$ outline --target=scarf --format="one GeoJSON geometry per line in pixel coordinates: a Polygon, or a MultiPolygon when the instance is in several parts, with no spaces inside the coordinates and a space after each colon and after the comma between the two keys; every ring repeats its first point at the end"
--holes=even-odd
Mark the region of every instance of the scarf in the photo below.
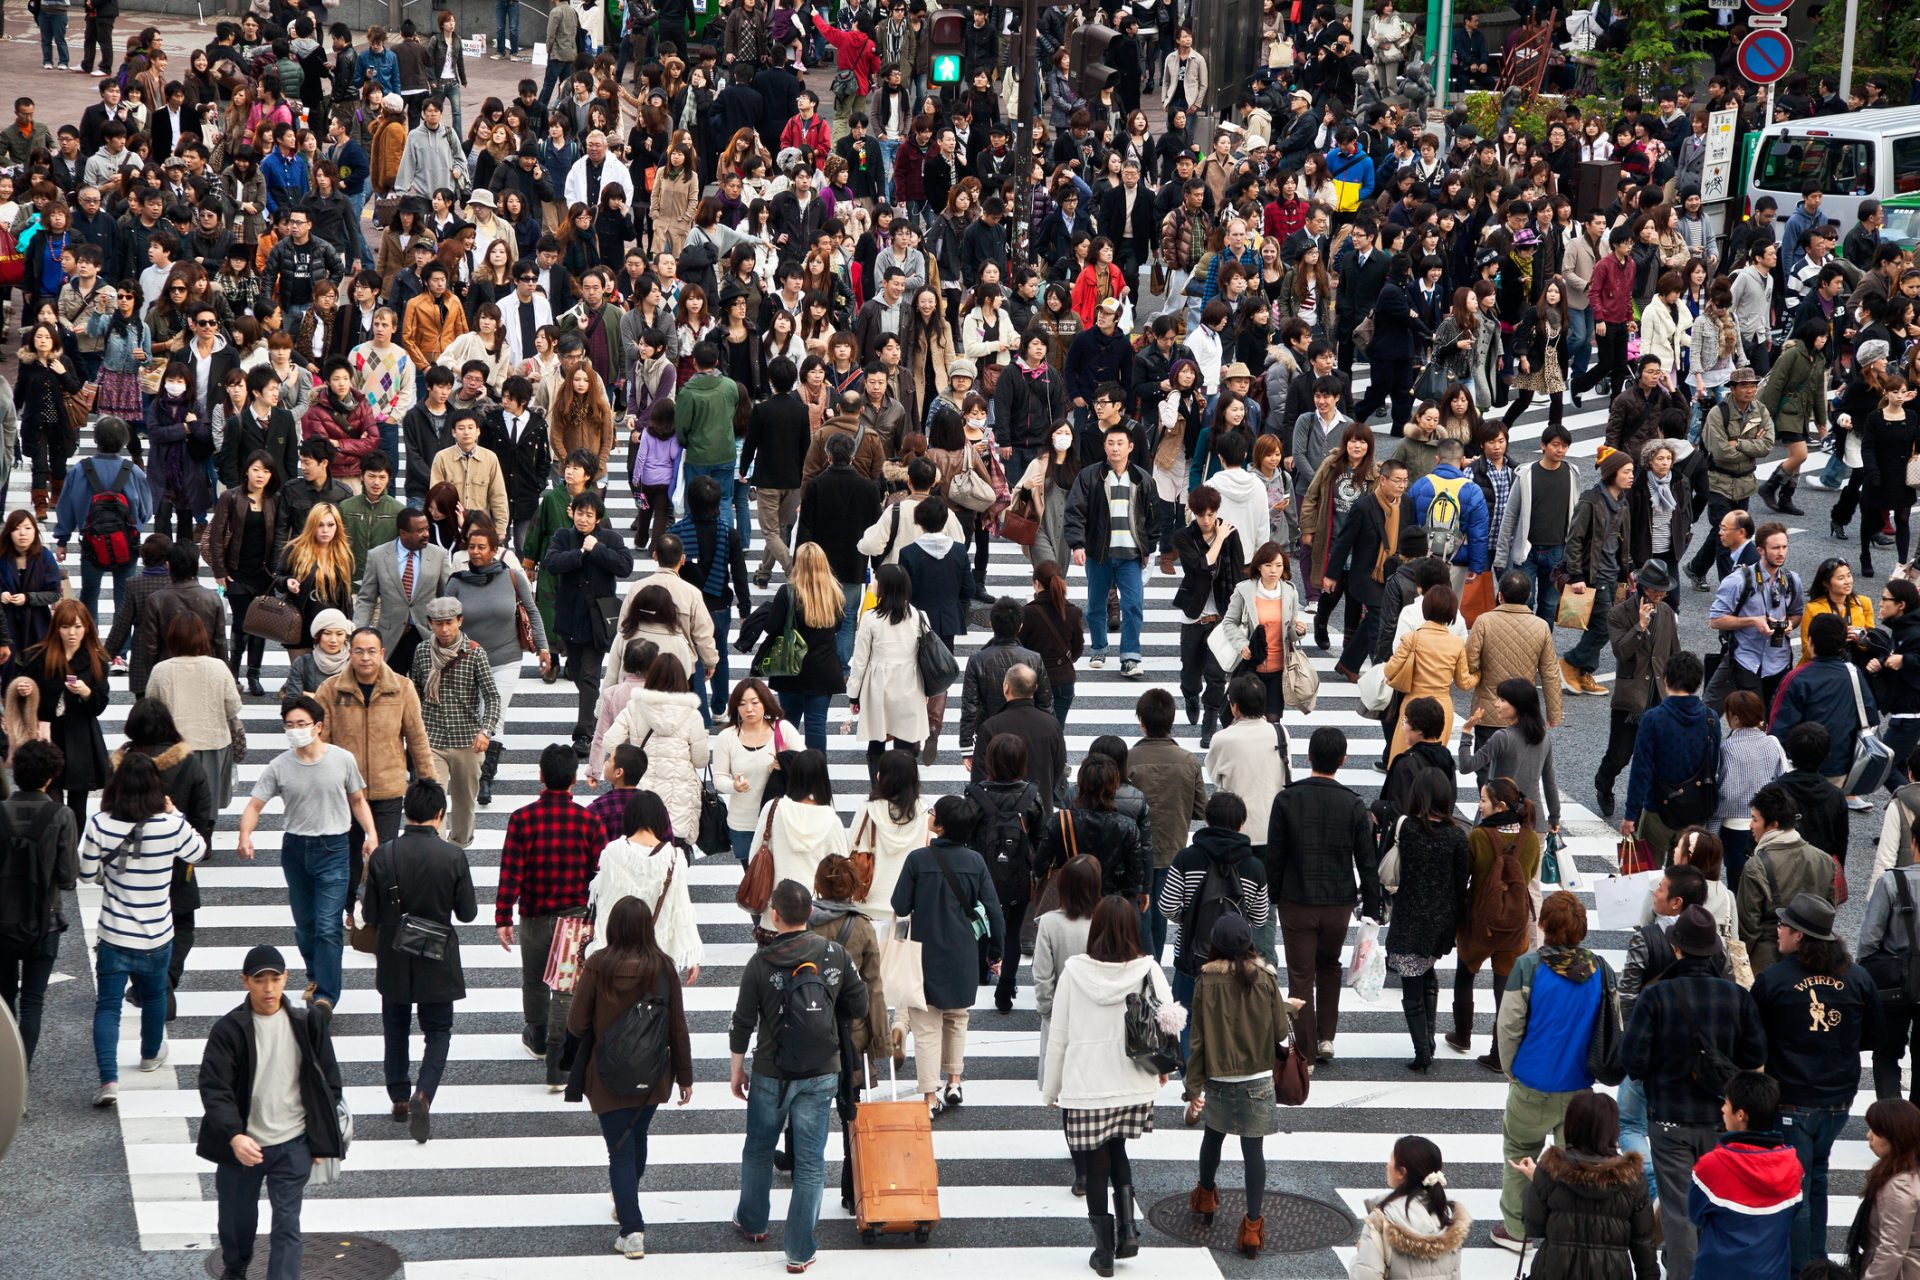
{"type": "Polygon", "coordinates": [[[1552,972],[1574,983],[1582,983],[1592,977],[1596,970],[1595,957],[1586,948],[1545,945],[1539,951],[1542,960],[1552,972]]]}
{"type": "Polygon", "coordinates": [[[336,654],[330,655],[316,646],[310,651],[315,667],[323,677],[333,677],[345,668],[349,657],[349,651],[345,646],[336,654]]]}
{"type": "Polygon", "coordinates": [[[1015,362],[1030,380],[1044,380],[1048,372],[1048,366],[1044,360],[1038,364],[1030,365],[1023,359],[1019,359],[1015,362]]]}
{"type": "Polygon", "coordinates": [[[466,583],[483,588],[491,578],[505,572],[507,567],[503,559],[497,558],[484,566],[471,566],[455,572],[452,576],[466,583]]]}
{"type": "Polygon", "coordinates": [[[1670,518],[1678,505],[1672,489],[1672,472],[1662,478],[1649,472],[1648,493],[1655,516],[1670,518]]]}
{"type": "Polygon", "coordinates": [[[1399,501],[1389,503],[1381,499],[1376,491],[1375,496],[1385,516],[1382,543],[1370,576],[1374,583],[1383,583],[1386,561],[1397,554],[1397,545],[1399,533],[1398,515],[1400,507],[1399,501]]]}
{"type": "Polygon", "coordinates": [[[441,701],[441,685],[443,674],[467,649],[466,637],[463,632],[452,646],[443,646],[436,637],[430,643],[431,667],[424,691],[425,702],[437,704],[441,701]]]}

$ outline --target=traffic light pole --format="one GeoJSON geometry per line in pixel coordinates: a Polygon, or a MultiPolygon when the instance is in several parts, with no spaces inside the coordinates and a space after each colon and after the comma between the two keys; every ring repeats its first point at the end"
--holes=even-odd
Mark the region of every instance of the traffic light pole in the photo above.
{"type": "MultiPolygon", "coordinates": [[[[1037,92],[1033,74],[1029,74],[1037,51],[1035,39],[1042,0],[1021,0],[1021,13],[1017,57],[1017,128],[1014,145],[1017,160],[1014,172],[1014,206],[1012,220],[1015,230],[1010,256],[1023,259],[1032,236],[1031,201],[1029,192],[1037,92]]],[[[1007,280],[1004,287],[1011,289],[1013,281],[1007,280]]]]}

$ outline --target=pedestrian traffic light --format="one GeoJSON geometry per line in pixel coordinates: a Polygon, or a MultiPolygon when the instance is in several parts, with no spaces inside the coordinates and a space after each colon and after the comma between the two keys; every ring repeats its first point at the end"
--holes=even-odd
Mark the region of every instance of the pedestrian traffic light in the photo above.
{"type": "Polygon", "coordinates": [[[944,9],[933,13],[931,24],[932,52],[930,70],[931,83],[936,86],[955,86],[962,82],[963,47],[967,22],[965,14],[960,10],[944,9]]]}
{"type": "Polygon", "coordinates": [[[1113,29],[1102,25],[1090,23],[1077,28],[1072,38],[1071,65],[1075,75],[1075,87],[1077,95],[1091,103],[1117,73],[1104,61],[1108,44],[1120,35],[1113,29]]]}

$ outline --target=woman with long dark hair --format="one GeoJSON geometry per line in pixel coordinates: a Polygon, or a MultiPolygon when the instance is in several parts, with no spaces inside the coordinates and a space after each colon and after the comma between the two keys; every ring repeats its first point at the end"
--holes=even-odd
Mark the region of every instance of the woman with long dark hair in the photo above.
{"type": "Polygon", "coordinates": [[[1856,419],[1856,429],[1862,438],[1861,529],[1860,576],[1871,578],[1875,573],[1872,561],[1872,542],[1890,514],[1893,522],[1898,563],[1906,563],[1910,548],[1910,517],[1916,490],[1906,483],[1906,464],[1920,439],[1920,417],[1909,408],[1917,391],[1902,375],[1889,373],[1880,382],[1878,408],[1862,422],[1856,419]]]}
{"type": "Polygon", "coordinates": [[[1470,881],[1470,854],[1467,836],[1453,816],[1455,784],[1437,769],[1417,772],[1407,791],[1404,814],[1387,834],[1387,843],[1399,851],[1402,885],[1394,897],[1392,917],[1384,942],[1387,966],[1401,978],[1401,1004],[1415,1052],[1407,1068],[1423,1074],[1432,1062],[1438,1007],[1438,959],[1453,950],[1459,922],[1464,915],[1470,881]]]}
{"type": "MultiPolygon", "coordinates": [[[[1472,887],[1498,878],[1500,859],[1510,851],[1517,860],[1530,897],[1539,873],[1543,843],[1534,829],[1535,807],[1511,777],[1495,775],[1480,785],[1477,821],[1468,836],[1472,887]]],[[[1478,971],[1491,960],[1496,1009],[1515,961],[1531,947],[1531,921],[1538,918],[1538,907],[1532,905],[1516,930],[1509,921],[1496,930],[1492,921],[1475,918],[1470,910],[1463,914],[1456,938],[1460,948],[1453,987],[1453,1030],[1445,1036],[1446,1043],[1457,1052],[1470,1053],[1473,1023],[1473,988],[1478,971]]],[[[1481,1065],[1496,1072],[1501,1069],[1497,1038],[1491,1051],[1479,1059],[1481,1065]]],[[[1470,886],[1469,903],[1475,900],[1470,886]]]]}
{"type": "MultiPolygon", "coordinates": [[[[1063,420],[1051,425],[1047,447],[1031,460],[1014,487],[1015,497],[1025,494],[1039,527],[1035,541],[1025,550],[1030,562],[1037,566],[1047,562],[1060,563],[1067,558],[1064,529],[1067,500],[1081,464],[1071,422],[1063,420]]],[[[1186,460],[1182,457],[1180,464],[1182,476],[1186,460]]]]}
{"type": "Polygon", "coordinates": [[[1486,709],[1479,708],[1462,723],[1461,769],[1483,779],[1511,779],[1527,799],[1533,818],[1529,825],[1542,832],[1558,832],[1560,823],[1560,800],[1554,770],[1553,750],[1537,685],[1528,679],[1512,678],[1498,682],[1493,700],[1494,712],[1506,725],[1494,731],[1479,750],[1470,752],[1471,731],[1478,726],[1486,709]]]}
{"type": "Polygon", "coordinates": [[[618,901],[607,915],[606,946],[585,960],[567,1019],[568,1036],[596,1036],[594,1053],[578,1055],[565,1089],[568,1102],[586,1097],[599,1123],[608,1154],[609,1175],[619,1233],[614,1246],[631,1260],[645,1257],[644,1222],[637,1191],[646,1167],[648,1131],[656,1110],[672,1095],[681,1107],[690,1101],[693,1089],[693,1065],[681,985],[673,962],[656,941],[653,914],[648,903],[631,895],[618,901]],[[665,1002],[670,1059],[658,1079],[628,1093],[629,1084],[611,1084],[601,1072],[599,1046],[618,1020],[642,1001],[665,1002]]]}
{"type": "Polygon", "coordinates": [[[871,861],[872,872],[869,890],[860,902],[863,914],[876,921],[891,921],[891,896],[909,854],[928,843],[933,799],[923,795],[918,758],[904,750],[892,750],[882,753],[873,769],[868,798],[856,811],[852,821],[851,852],[871,861]]]}
{"type": "MultiPolygon", "coordinates": [[[[269,454],[257,450],[243,463],[241,484],[227,488],[215,505],[209,531],[208,550],[211,573],[224,591],[231,614],[232,636],[228,651],[228,665],[238,678],[244,653],[252,696],[265,696],[258,679],[265,639],[244,632],[245,617],[253,600],[272,591],[271,565],[280,562],[282,550],[276,511],[281,478],[269,454]]],[[[351,616],[351,603],[343,612],[351,616]]]]}
{"type": "Polygon", "coordinates": [[[1075,688],[1075,665],[1085,649],[1086,628],[1083,611],[1068,599],[1066,575],[1058,563],[1050,560],[1037,563],[1034,574],[1034,595],[1024,609],[1019,635],[1020,644],[1040,654],[1052,689],[1054,713],[1064,728],[1073,701],[1075,688]]]}
{"type": "Polygon", "coordinates": [[[43,544],[40,529],[32,511],[17,508],[7,516],[0,538],[0,618],[4,618],[14,651],[3,669],[10,674],[22,653],[45,639],[51,628],[51,609],[62,597],[64,572],[51,550],[43,544]]]}
{"type": "Polygon", "coordinates": [[[1142,953],[1137,910],[1129,900],[1109,895],[1093,911],[1086,952],[1066,960],[1052,999],[1052,1026],[1043,1063],[1042,1100],[1063,1110],[1069,1149],[1085,1155],[1088,1212],[1095,1245],[1088,1263],[1099,1276],[1111,1277],[1115,1258],[1135,1257],[1139,1251],[1132,1173],[1126,1142],[1153,1130],[1153,1099],[1167,1078],[1141,1066],[1124,1052],[1127,997],[1148,986],[1158,1006],[1161,1030],[1176,1034],[1185,1022],[1185,1011],[1174,1000],[1161,966],[1142,953]]]}
{"type": "Polygon", "coordinates": [[[1920,1199],[1920,1108],[1909,1102],[1884,1097],[1867,1108],[1868,1147],[1876,1158],[1860,1197],[1860,1207],[1847,1239],[1847,1259],[1859,1280],[1903,1280],[1920,1262],[1920,1199]]]}
{"type": "Polygon", "coordinates": [[[1564,281],[1555,275],[1544,284],[1536,300],[1521,312],[1511,346],[1517,352],[1518,372],[1508,384],[1517,392],[1507,409],[1502,422],[1511,430],[1537,393],[1549,399],[1549,424],[1558,425],[1563,420],[1569,369],[1569,316],[1564,281]]]}
{"type": "Polygon", "coordinates": [[[1351,1271],[1351,1280],[1381,1280],[1408,1275],[1459,1276],[1459,1256],[1473,1222],[1459,1202],[1449,1200],[1441,1150],[1429,1137],[1410,1135],[1397,1140],[1386,1166],[1386,1179],[1392,1189],[1385,1196],[1369,1200],[1351,1271]]]}
{"type": "MultiPolygon", "coordinates": [[[[1310,481],[1300,506],[1303,575],[1308,583],[1319,583],[1327,576],[1328,555],[1335,532],[1356,500],[1371,492],[1378,475],[1373,432],[1364,424],[1356,423],[1344,428],[1337,448],[1331,449],[1310,481]]],[[[1324,651],[1331,649],[1328,629],[1333,610],[1346,593],[1344,586],[1319,595],[1313,626],[1315,644],[1324,651]]],[[[1361,602],[1347,598],[1344,630],[1351,635],[1360,624],[1361,602]]]]}
{"type": "Polygon", "coordinates": [[[1547,1148],[1537,1161],[1524,1157],[1511,1161],[1512,1168],[1527,1179],[1523,1208],[1524,1238],[1539,1241],[1534,1268],[1540,1277],[1602,1276],[1653,1280],[1659,1273],[1656,1258],[1656,1225],[1639,1152],[1621,1152],[1619,1111],[1615,1101],[1603,1093],[1587,1091],[1574,1094],[1567,1108],[1559,1142],[1547,1148]]]}
{"type": "Polygon", "coordinates": [[[62,599],[52,606],[49,635],[17,657],[13,687],[16,693],[37,698],[37,720],[47,727],[45,735],[63,750],[66,764],[62,777],[48,794],[65,801],[84,831],[87,795],[107,782],[110,766],[99,718],[109,703],[108,677],[109,657],[99,638],[93,617],[78,600],[62,599]]]}
{"type": "MultiPolygon", "coordinates": [[[[129,978],[141,1009],[140,1070],[156,1072],[169,1057],[164,1034],[169,1002],[167,974],[175,938],[169,888],[174,862],[196,863],[204,857],[207,844],[173,805],[156,762],[143,752],[133,752],[107,780],[100,810],[85,824],[79,848],[81,878],[88,879],[104,871],[106,884],[96,959],[97,990],[92,1029],[99,1080],[94,1106],[111,1106],[117,1101],[120,1017],[129,978]]],[[[105,703],[105,654],[100,652],[100,700],[105,703]]],[[[62,636],[66,625],[56,616],[55,638],[62,636]]]]}

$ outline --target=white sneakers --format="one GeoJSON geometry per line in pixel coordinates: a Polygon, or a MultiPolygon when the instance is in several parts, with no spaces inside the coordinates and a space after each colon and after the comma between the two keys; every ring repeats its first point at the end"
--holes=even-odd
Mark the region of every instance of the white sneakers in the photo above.
{"type": "Polygon", "coordinates": [[[114,1106],[117,1102],[117,1082],[110,1081],[99,1084],[94,1097],[93,1105],[97,1108],[114,1106]]]}
{"type": "Polygon", "coordinates": [[[139,1070],[146,1073],[150,1073],[158,1069],[168,1061],[170,1054],[170,1042],[164,1039],[155,1057],[149,1058],[142,1058],[139,1065],[139,1070]]]}
{"type": "Polygon", "coordinates": [[[644,1231],[639,1231],[616,1237],[615,1250],[631,1260],[643,1259],[646,1255],[645,1248],[644,1231]]]}

